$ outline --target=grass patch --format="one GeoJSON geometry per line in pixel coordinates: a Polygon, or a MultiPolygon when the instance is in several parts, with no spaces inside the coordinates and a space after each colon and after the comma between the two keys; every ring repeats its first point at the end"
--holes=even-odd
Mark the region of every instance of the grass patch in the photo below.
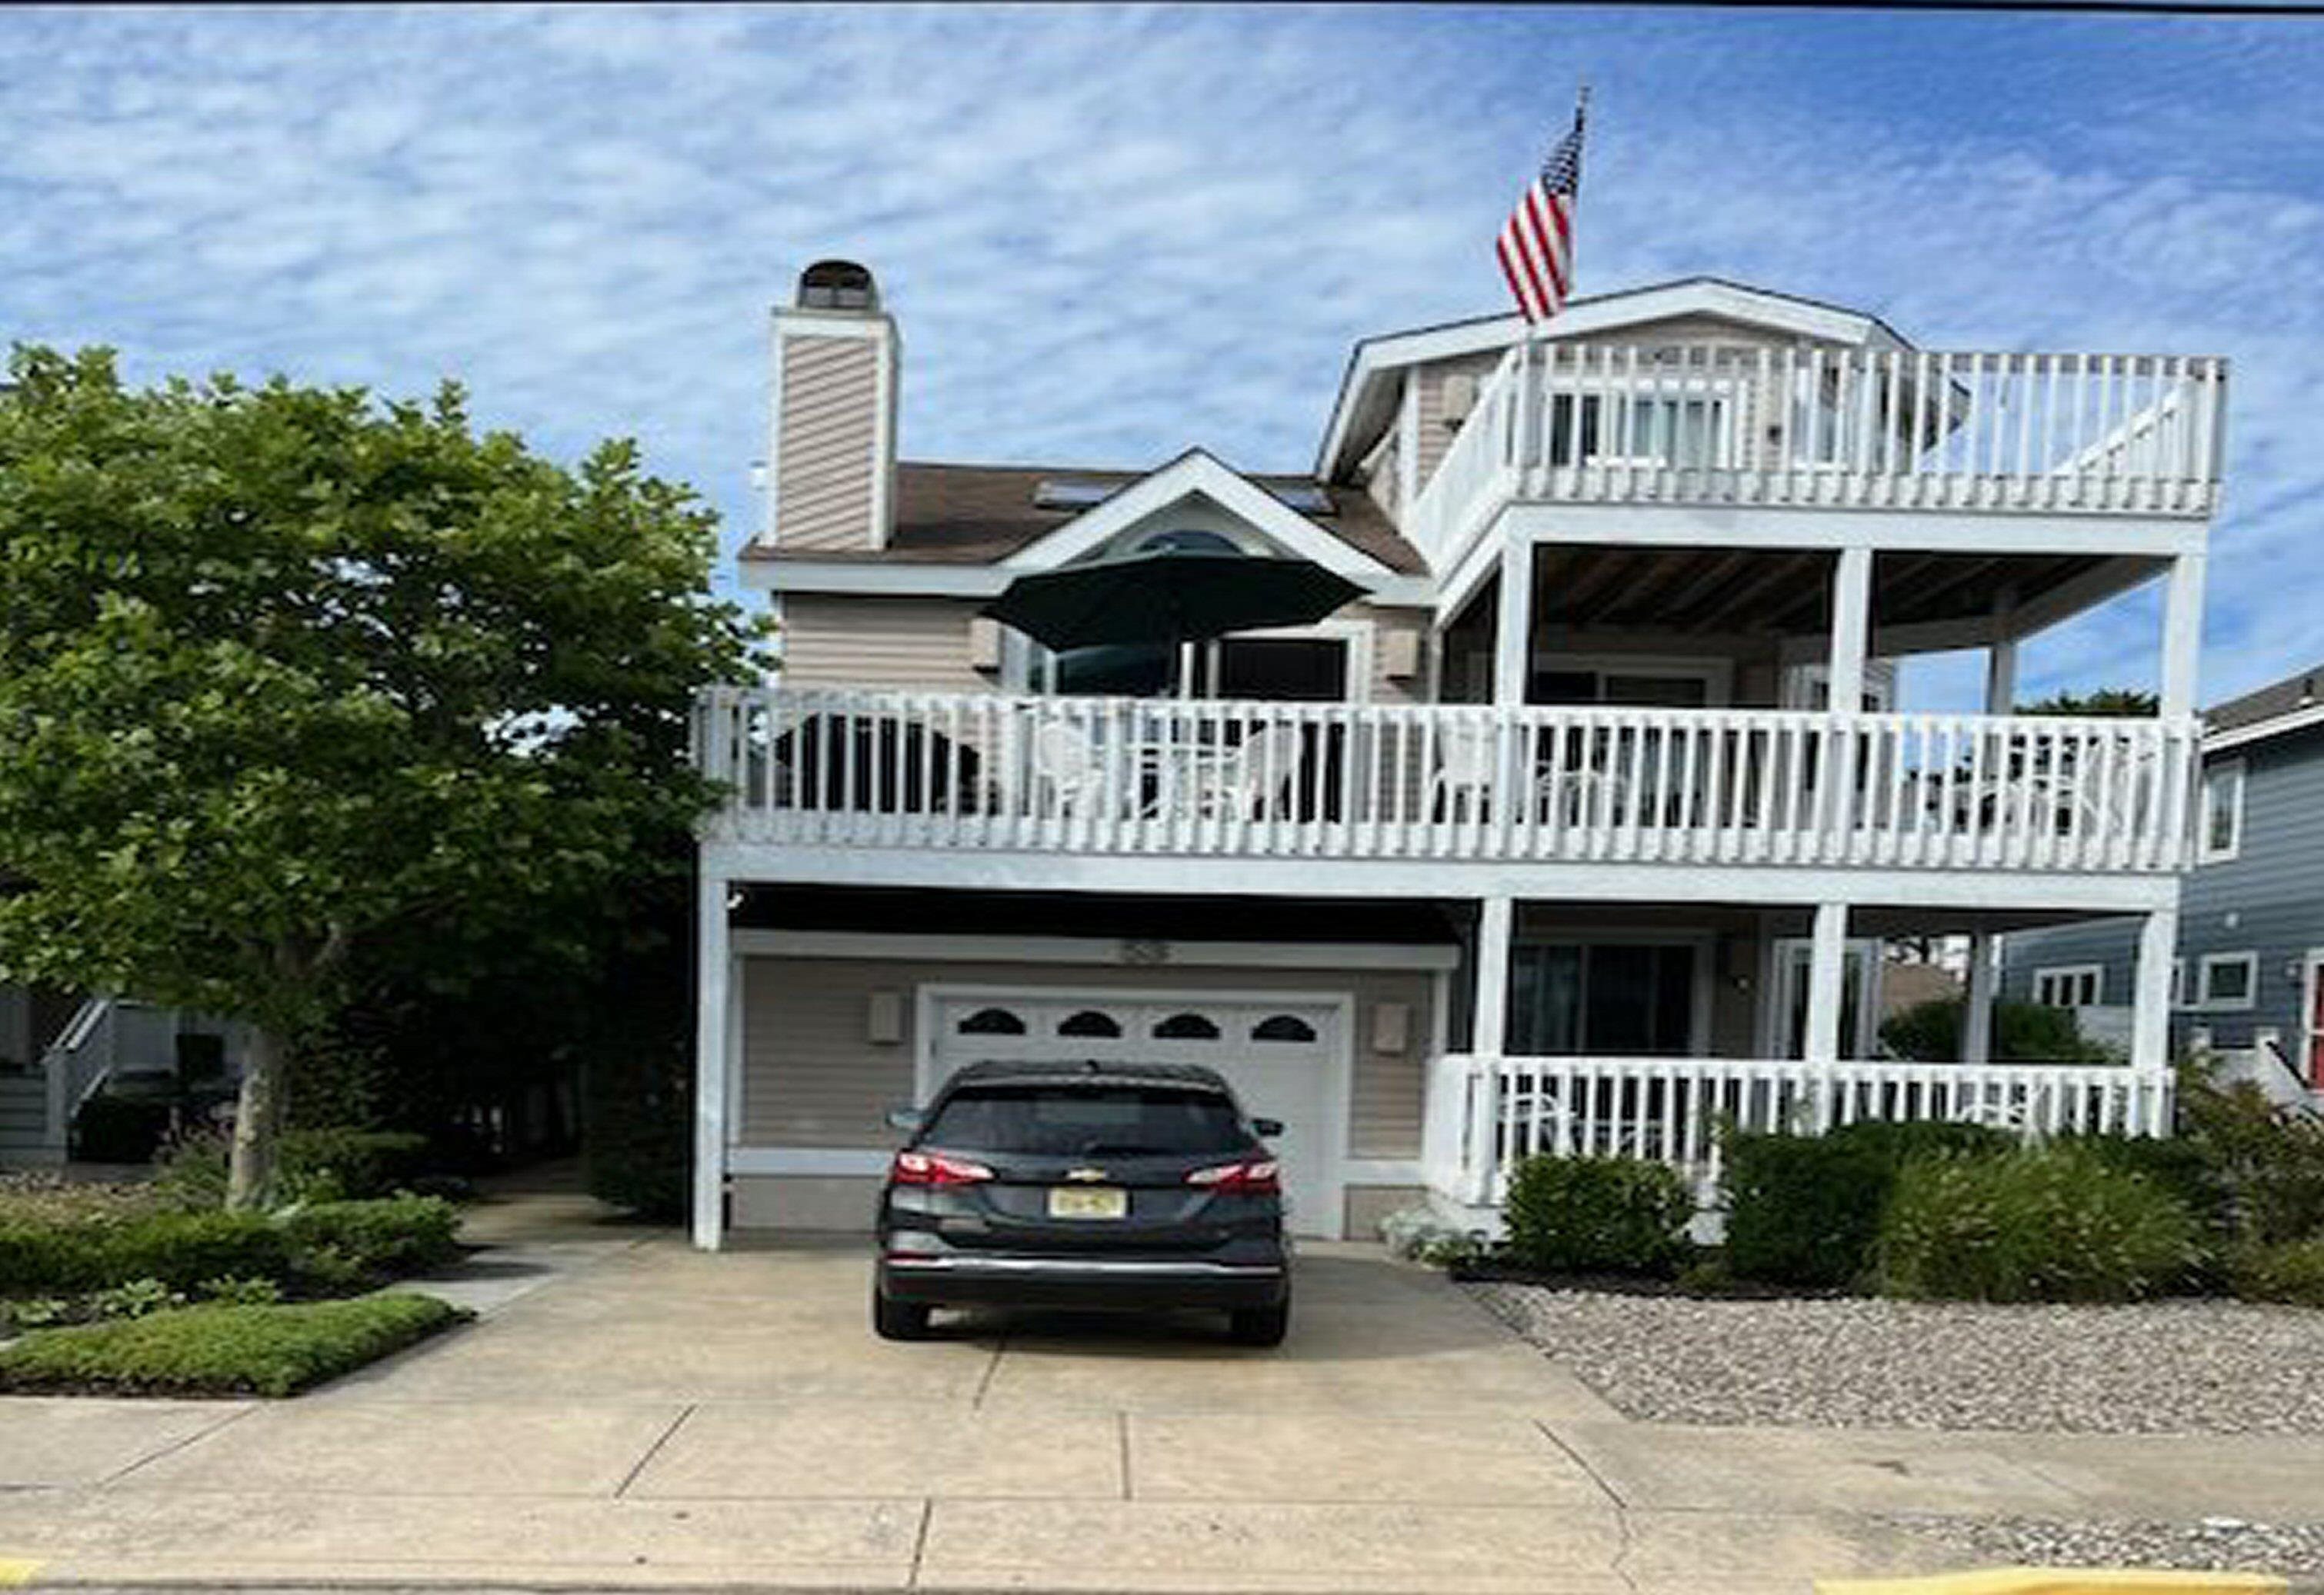
{"type": "Polygon", "coordinates": [[[0,1351],[0,1391],[152,1396],[288,1396],[352,1370],[471,1317],[467,1312],[423,1295],[391,1293],[346,1300],[290,1305],[198,1305],[97,1324],[37,1331],[0,1351]]]}

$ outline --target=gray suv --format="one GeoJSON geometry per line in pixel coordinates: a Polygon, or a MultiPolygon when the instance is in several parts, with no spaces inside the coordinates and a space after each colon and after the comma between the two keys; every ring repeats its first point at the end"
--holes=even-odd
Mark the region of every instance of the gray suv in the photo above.
{"type": "Polygon", "coordinates": [[[901,1340],[925,1335],[933,1308],[979,1305],[1121,1310],[1224,1309],[1237,1341],[1272,1347],[1286,1337],[1290,1301],[1289,1252],[1277,1164],[1261,1138],[1281,1134],[1279,1122],[1247,1118],[1224,1079],[1207,1068],[1091,1064],[976,1064],[954,1074],[924,1112],[900,1110],[889,1117],[909,1139],[896,1155],[881,1197],[872,1322],[881,1337],[901,1340]]]}

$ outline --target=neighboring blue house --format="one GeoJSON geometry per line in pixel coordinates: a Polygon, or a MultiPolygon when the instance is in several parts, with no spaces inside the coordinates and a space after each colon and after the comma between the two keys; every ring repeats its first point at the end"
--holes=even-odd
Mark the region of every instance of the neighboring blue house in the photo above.
{"type": "MultiPolygon", "coordinates": [[[[2172,1038],[2176,1049],[2201,1044],[2234,1058],[2258,1051],[2275,1058],[2311,1090],[2324,1090],[2324,667],[2320,665],[2219,705],[2205,715],[2204,777],[2196,817],[2198,849],[2182,893],[2173,994],[2172,1038]]],[[[2009,935],[2005,941],[2001,991],[2006,998],[2104,1010],[2129,1005],[2137,936],[2135,920],[2115,917],[2009,935]]]]}

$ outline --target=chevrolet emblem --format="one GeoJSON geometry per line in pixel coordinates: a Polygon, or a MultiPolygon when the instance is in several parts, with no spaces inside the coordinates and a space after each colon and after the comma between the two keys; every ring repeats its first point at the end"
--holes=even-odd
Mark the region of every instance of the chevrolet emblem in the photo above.
{"type": "Polygon", "coordinates": [[[1102,1182],[1108,1178],[1107,1172],[1100,1168],[1084,1166],[1068,1169],[1062,1177],[1070,1182],[1084,1183],[1094,1183],[1102,1182]]]}

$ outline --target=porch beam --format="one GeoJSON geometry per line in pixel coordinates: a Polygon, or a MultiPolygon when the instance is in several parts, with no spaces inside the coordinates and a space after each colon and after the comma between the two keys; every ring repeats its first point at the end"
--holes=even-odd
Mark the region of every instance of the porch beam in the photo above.
{"type": "Polygon", "coordinates": [[[2170,1021],[2173,966],[2178,932],[2179,910],[2174,907],[2152,910],[2142,917],[2134,977],[2134,1008],[2130,1058],[2133,1073],[2149,1079],[2161,1080],[2170,1070],[2170,1021]]]}
{"type": "Polygon", "coordinates": [[[2207,516],[2008,513],[1982,510],[1894,512],[1828,509],[1641,504],[1601,505],[1519,502],[1509,506],[1503,521],[1521,541],[1825,550],[1859,547],[1921,552],[2084,556],[2094,555],[2169,557],[2202,551],[2208,536],[2207,516]]]}
{"type": "Polygon", "coordinates": [[[730,1091],[730,984],[732,955],[727,878],[706,866],[697,885],[695,1163],[691,1240],[697,1249],[715,1251],[723,1245],[727,1129],[726,1111],[730,1091]]]}

